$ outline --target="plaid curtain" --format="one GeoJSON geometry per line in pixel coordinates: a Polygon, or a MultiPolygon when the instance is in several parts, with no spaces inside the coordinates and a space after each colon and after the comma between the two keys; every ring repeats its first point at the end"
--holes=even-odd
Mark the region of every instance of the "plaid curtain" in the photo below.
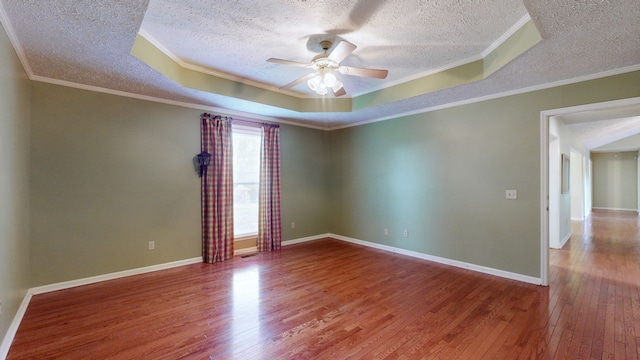
{"type": "Polygon", "coordinates": [[[280,249],[282,241],[281,236],[280,188],[280,158],[279,125],[267,124],[263,124],[263,130],[261,156],[260,183],[259,188],[259,227],[257,245],[258,251],[268,251],[280,249]]]}
{"type": "Polygon", "coordinates": [[[203,262],[212,263],[230,259],[233,255],[234,230],[233,225],[233,196],[231,119],[204,113],[201,117],[201,151],[212,154],[210,165],[201,177],[201,205],[202,227],[202,246],[203,262]]]}

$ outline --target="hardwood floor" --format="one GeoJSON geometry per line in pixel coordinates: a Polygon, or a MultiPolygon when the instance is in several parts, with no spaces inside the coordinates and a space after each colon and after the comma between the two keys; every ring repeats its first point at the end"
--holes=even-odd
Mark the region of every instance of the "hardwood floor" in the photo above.
{"type": "Polygon", "coordinates": [[[197,264],[34,296],[15,338],[7,359],[411,359],[637,359],[640,352],[640,219],[634,214],[597,212],[585,222],[573,223],[574,235],[564,249],[551,251],[550,287],[541,287],[481,274],[329,239],[290,246],[279,252],[232,260],[214,265],[197,264]]]}

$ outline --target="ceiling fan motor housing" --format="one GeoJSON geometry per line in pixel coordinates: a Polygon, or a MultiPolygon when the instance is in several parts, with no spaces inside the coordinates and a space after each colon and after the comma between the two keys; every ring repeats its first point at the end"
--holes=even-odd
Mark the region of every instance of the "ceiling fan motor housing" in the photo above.
{"type": "Polygon", "coordinates": [[[333,44],[332,42],[328,40],[323,40],[325,41],[321,41],[320,44],[321,48],[325,51],[325,53],[330,49],[333,44]]]}

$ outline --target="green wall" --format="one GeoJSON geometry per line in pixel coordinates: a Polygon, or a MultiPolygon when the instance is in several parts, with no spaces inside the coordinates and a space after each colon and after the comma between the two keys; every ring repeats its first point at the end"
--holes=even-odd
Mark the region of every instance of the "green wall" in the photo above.
{"type": "Polygon", "coordinates": [[[328,132],[300,127],[285,125],[281,125],[281,208],[283,240],[289,240],[322,234],[329,233],[328,213],[330,206],[327,195],[328,180],[327,182],[328,160],[327,152],[328,144],[328,132]],[[291,222],[295,222],[295,228],[291,228],[291,222]]]}
{"type": "Polygon", "coordinates": [[[539,169],[539,122],[526,121],[526,114],[522,114],[509,97],[494,102],[454,108],[332,132],[333,163],[331,184],[334,203],[333,231],[338,234],[427,254],[535,276],[539,268],[539,169]],[[518,189],[518,201],[505,200],[506,189],[518,189]],[[403,238],[403,229],[408,229],[409,237],[403,238]],[[384,228],[389,228],[389,236],[383,235],[384,228]]]}
{"type": "MultiPolygon", "coordinates": [[[[282,124],[282,207],[284,240],[331,233],[536,277],[540,275],[539,163],[540,111],[550,109],[640,96],[640,71],[626,74],[328,132],[282,124]],[[505,200],[506,189],[518,189],[517,201],[505,200]],[[409,238],[401,236],[404,229],[409,229],[409,238]]],[[[199,150],[198,110],[36,82],[29,83],[4,33],[0,39],[0,110],[4,111],[0,123],[0,190],[3,200],[0,206],[0,223],[4,235],[0,240],[0,299],[2,303],[0,330],[3,335],[28,287],[49,284],[200,256],[200,213],[199,182],[190,160],[199,150]],[[147,251],[147,241],[156,241],[156,251],[147,251]]]]}
{"type": "MultiPolygon", "coordinates": [[[[34,82],[32,86],[31,151],[31,231],[32,285],[36,286],[191,258],[200,257],[200,181],[193,169],[192,157],[199,152],[199,115],[203,111],[48,84],[34,82]],[[148,243],[155,240],[157,250],[147,251],[148,243]]],[[[284,240],[328,232],[326,213],[326,161],[323,156],[326,145],[326,132],[284,125],[281,129],[282,157],[282,205],[283,223],[297,222],[295,230],[283,225],[284,240]]]]}
{"type": "Polygon", "coordinates": [[[638,211],[638,165],[637,160],[638,152],[634,151],[627,152],[614,152],[592,153],[591,158],[593,166],[593,208],[638,211]]]}
{"type": "Polygon", "coordinates": [[[336,234],[534,277],[540,277],[540,111],[631,97],[640,96],[640,71],[591,81],[490,100],[331,132],[330,143],[332,160],[330,169],[331,231],[336,234]],[[508,188],[518,190],[518,200],[505,200],[505,192],[508,188]],[[401,236],[404,229],[409,231],[408,239],[401,236]],[[389,236],[383,235],[384,227],[389,229],[389,236]]]}
{"type": "MultiPolygon", "coordinates": [[[[540,110],[638,96],[639,72],[550,89],[329,132],[282,124],[282,200],[283,240],[289,240],[331,232],[340,235],[531,276],[540,276],[539,162],[540,110]],[[519,200],[511,201],[505,199],[505,189],[518,189],[519,200]],[[409,238],[401,236],[404,229],[409,229],[409,238]],[[391,232],[387,237],[382,233],[385,227],[391,232]]],[[[31,127],[31,285],[41,285],[200,256],[199,181],[192,168],[191,159],[199,150],[198,119],[202,111],[41,83],[33,83],[31,127]],[[147,251],[147,241],[156,240],[156,251],[147,251]]]]}
{"type": "Polygon", "coordinates": [[[190,159],[199,152],[199,111],[139,100],[41,83],[32,82],[31,150],[31,233],[32,285],[43,285],[200,256],[200,209],[199,181],[190,159]],[[148,252],[148,241],[155,241],[156,250],[148,252]]]}
{"type": "MultiPolygon", "coordinates": [[[[28,176],[29,150],[29,82],[23,69],[3,28],[0,25],[0,226],[0,343],[4,337],[29,287],[29,223],[28,219],[29,199],[28,176]]],[[[7,350],[3,347],[0,350],[0,359],[7,350]]]]}

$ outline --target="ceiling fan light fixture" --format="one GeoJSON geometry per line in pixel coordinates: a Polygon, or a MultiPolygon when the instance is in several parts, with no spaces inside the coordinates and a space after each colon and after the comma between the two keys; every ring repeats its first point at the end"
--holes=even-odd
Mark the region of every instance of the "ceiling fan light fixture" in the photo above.
{"type": "Polygon", "coordinates": [[[317,94],[322,95],[326,95],[328,93],[327,86],[322,82],[320,82],[320,83],[317,90],[316,89],[317,94]]]}
{"type": "Polygon", "coordinates": [[[307,81],[307,84],[310,89],[315,92],[318,92],[318,89],[322,79],[321,75],[318,73],[316,73],[316,75],[307,81]]]}
{"type": "Polygon", "coordinates": [[[321,68],[312,78],[307,81],[308,87],[319,95],[325,95],[328,93],[328,89],[331,88],[335,92],[342,88],[343,84],[338,80],[334,74],[330,72],[327,68],[321,68]]]}
{"type": "Polygon", "coordinates": [[[326,95],[330,88],[336,97],[342,96],[346,94],[343,84],[337,78],[337,73],[345,75],[382,79],[386,79],[388,72],[387,70],[341,66],[340,62],[350,55],[356,48],[356,46],[346,41],[342,40],[329,52],[333,45],[331,41],[325,40],[320,43],[324,53],[316,55],[308,64],[295,61],[272,58],[266,60],[269,62],[306,68],[312,70],[313,72],[299,78],[288,84],[281,87],[281,89],[285,89],[292,88],[306,81],[309,88],[319,95],[326,95]]]}
{"type": "Polygon", "coordinates": [[[332,72],[327,72],[324,76],[324,83],[327,87],[334,88],[332,87],[336,85],[337,79],[334,74],[330,73],[332,72]]]}
{"type": "Polygon", "coordinates": [[[343,89],[343,83],[342,83],[338,80],[337,79],[335,85],[332,86],[332,89],[334,93],[338,92],[342,87],[343,89]]]}

